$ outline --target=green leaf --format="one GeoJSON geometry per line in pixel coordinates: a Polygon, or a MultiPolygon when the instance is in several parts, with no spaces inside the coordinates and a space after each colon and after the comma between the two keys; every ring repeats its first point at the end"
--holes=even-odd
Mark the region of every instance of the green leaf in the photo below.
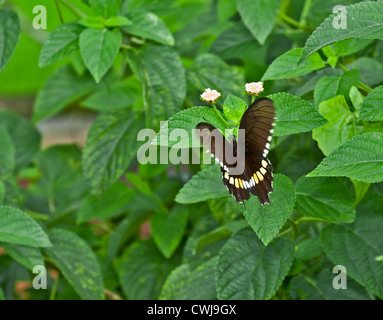
{"type": "Polygon", "coordinates": [[[356,134],[353,127],[353,115],[350,111],[344,96],[336,96],[338,97],[322,102],[319,106],[319,111],[328,121],[328,123],[321,127],[313,130],[312,136],[318,143],[319,147],[326,156],[339,146],[356,134]]]}
{"type": "Polygon", "coordinates": [[[373,42],[373,40],[369,39],[351,38],[350,39],[346,39],[338,42],[335,42],[333,46],[335,52],[338,57],[350,55],[359,51],[367,46],[373,42]]]}
{"type": "Polygon", "coordinates": [[[382,109],[383,101],[383,86],[379,86],[379,87],[374,88],[367,96],[364,101],[360,112],[360,117],[362,120],[369,121],[383,121],[383,107],[382,109]]]}
{"type": "Polygon", "coordinates": [[[15,159],[16,169],[20,169],[24,168],[28,166],[39,149],[40,146],[41,136],[38,130],[32,126],[30,122],[26,119],[10,111],[4,110],[0,112],[0,126],[5,129],[12,141],[15,151],[15,159]]]}
{"type": "Polygon", "coordinates": [[[3,292],[1,288],[0,289],[0,300],[5,300],[5,297],[3,292]]]}
{"type": "Polygon", "coordinates": [[[267,38],[271,32],[273,28],[276,21],[281,4],[281,0],[236,0],[236,5],[243,22],[260,44],[264,44],[267,38]]]}
{"type": "Polygon", "coordinates": [[[372,39],[383,39],[383,2],[376,2],[368,1],[348,6],[346,8],[346,18],[347,26],[345,29],[341,28],[334,28],[333,23],[337,23],[342,16],[338,13],[334,13],[325,19],[324,22],[319,25],[307,40],[302,54],[301,61],[305,60],[310,55],[316,51],[332,43],[351,38],[372,39]]]}
{"type": "Polygon", "coordinates": [[[276,58],[268,68],[262,78],[262,81],[269,80],[281,79],[285,79],[302,76],[311,73],[311,72],[325,67],[325,64],[322,59],[318,53],[313,54],[306,60],[301,64],[299,64],[299,60],[302,54],[303,48],[295,48],[288,51],[277,58],[276,58]]]}
{"type": "Polygon", "coordinates": [[[77,223],[80,223],[94,219],[102,219],[102,220],[118,216],[125,212],[129,206],[129,202],[133,200],[135,194],[134,190],[133,190],[121,182],[116,182],[110,189],[103,193],[98,195],[93,195],[91,194],[86,197],[82,203],[77,215],[77,223]]]}
{"type": "Polygon", "coordinates": [[[311,172],[308,176],[345,176],[363,182],[371,183],[383,181],[383,133],[364,133],[353,138],[347,141],[342,145],[336,149],[326,158],[321,162],[315,170],[311,172]]]}
{"type": "Polygon", "coordinates": [[[92,9],[95,13],[104,17],[104,18],[111,17],[117,15],[118,12],[122,4],[122,0],[89,0],[90,5],[92,9]]]}
{"type": "Polygon", "coordinates": [[[269,299],[273,296],[286,276],[292,264],[294,255],[294,244],[291,240],[284,238],[277,238],[271,244],[266,247],[262,244],[251,230],[243,229],[232,236],[219,253],[217,266],[216,279],[217,291],[218,299],[225,300],[239,300],[248,299],[252,300],[269,299]]]}
{"type": "Polygon", "coordinates": [[[43,230],[37,222],[24,212],[16,208],[8,206],[0,206],[0,241],[15,244],[23,245],[31,247],[47,247],[51,246],[51,243],[43,230]]]}
{"type": "MultiPolygon", "coordinates": [[[[251,56],[254,52],[256,50],[260,48],[259,43],[255,40],[253,36],[245,26],[241,23],[236,23],[234,26],[223,32],[219,35],[213,43],[211,47],[211,53],[221,57],[221,58],[226,59],[251,56]]],[[[222,1],[218,2],[221,3],[222,1]]]]}
{"type": "Polygon", "coordinates": [[[228,196],[222,198],[212,199],[208,200],[208,204],[211,211],[214,216],[217,220],[218,221],[224,221],[222,222],[230,221],[234,219],[241,213],[241,209],[238,206],[234,198],[228,195],[228,196]]]}
{"type": "Polygon", "coordinates": [[[212,54],[200,54],[195,60],[193,64],[189,67],[187,75],[188,79],[201,93],[207,88],[215,89],[222,93],[223,98],[226,99],[226,95],[233,94],[231,95],[239,96],[243,95],[245,91],[244,88],[245,80],[243,74],[237,69],[228,65],[218,57],[212,54]]]}
{"type": "Polygon", "coordinates": [[[82,299],[87,300],[100,300],[104,299],[104,288],[102,275],[100,266],[94,253],[86,242],[74,233],[68,230],[55,228],[49,231],[49,236],[53,244],[53,247],[45,250],[50,259],[55,263],[66,279],[73,287],[82,299]]]}
{"type": "Polygon", "coordinates": [[[174,46],[174,39],[171,33],[162,20],[156,15],[154,13],[142,11],[131,11],[126,14],[126,16],[133,24],[123,27],[123,31],[130,34],[146,39],[149,39],[165,45],[174,46]]]}
{"type": "Polygon", "coordinates": [[[0,127],[0,177],[3,176],[10,175],[13,173],[15,166],[15,148],[13,144],[13,142],[9,134],[8,133],[4,128],[0,127]]]}
{"type": "Polygon", "coordinates": [[[295,202],[295,192],[293,184],[289,178],[280,174],[276,174],[274,177],[273,187],[274,191],[270,195],[270,205],[261,205],[258,199],[252,196],[250,198],[246,203],[246,210],[242,210],[247,221],[254,231],[265,245],[266,245],[274,238],[285,223],[293,210],[295,202]]]}
{"type": "Polygon", "coordinates": [[[0,72],[3,70],[10,59],[15,49],[19,39],[20,31],[20,23],[18,15],[14,11],[7,9],[0,9],[0,72]]]}
{"type": "Polygon", "coordinates": [[[191,178],[183,187],[179,192],[176,197],[175,201],[182,204],[201,202],[210,199],[214,199],[223,197],[228,195],[228,192],[222,182],[222,174],[218,165],[211,165],[206,168],[200,171],[191,178]]]}
{"type": "Polygon", "coordinates": [[[194,269],[188,264],[183,264],[179,266],[171,272],[162,289],[159,299],[162,300],[212,300],[216,299],[216,293],[215,276],[217,260],[217,257],[214,257],[194,269]]]}
{"type": "Polygon", "coordinates": [[[297,201],[296,210],[305,215],[322,219],[335,223],[343,222],[348,223],[354,221],[356,213],[353,208],[354,198],[347,187],[339,180],[335,178],[313,178],[301,177],[296,184],[296,197],[297,201]]]}
{"type": "Polygon", "coordinates": [[[240,121],[241,118],[243,114],[247,108],[247,106],[246,102],[236,96],[228,95],[224,103],[223,108],[224,114],[226,118],[232,120],[236,122],[240,121]]]}
{"type": "Polygon", "coordinates": [[[164,212],[158,212],[154,214],[151,218],[150,223],[151,230],[153,238],[156,244],[162,253],[166,258],[170,258],[179,245],[181,241],[185,231],[189,213],[187,207],[183,206],[176,206],[172,211],[168,213],[164,212]]]}
{"type": "Polygon", "coordinates": [[[358,216],[356,220],[352,225],[330,225],[324,228],[321,233],[322,243],[324,249],[328,257],[337,265],[343,265],[347,271],[347,275],[354,279],[374,294],[383,299],[383,264],[375,260],[375,257],[381,255],[383,243],[381,235],[381,231],[383,227],[383,215],[368,212],[364,212],[358,216]]]}
{"type": "Polygon", "coordinates": [[[83,31],[84,27],[75,22],[69,22],[61,25],[50,34],[48,39],[44,43],[40,56],[39,61],[39,66],[42,67],[47,66],[62,59],[67,56],[73,51],[78,48],[78,40],[81,32],[83,31]]]}
{"type": "Polygon", "coordinates": [[[179,112],[174,115],[163,125],[152,143],[158,145],[172,147],[175,145],[180,148],[200,147],[200,142],[193,131],[200,122],[207,122],[218,128],[225,128],[226,124],[218,117],[214,109],[207,107],[192,107],[179,112]],[[170,140],[169,135],[173,132],[176,136],[178,130],[184,130],[187,132],[189,140],[184,143],[170,140]]]}
{"type": "Polygon", "coordinates": [[[343,95],[344,97],[348,97],[350,90],[352,86],[358,86],[359,80],[359,73],[357,69],[352,71],[348,71],[338,76],[338,75],[322,77],[317,83],[315,87],[314,93],[314,97],[315,105],[318,106],[322,102],[328,100],[337,96],[338,95],[343,95]]]}
{"type": "Polygon", "coordinates": [[[0,243],[0,246],[14,259],[26,268],[32,271],[34,267],[38,265],[44,265],[44,259],[40,249],[38,248],[29,247],[25,246],[6,243],[0,243]]]}
{"type": "Polygon", "coordinates": [[[89,131],[83,153],[83,162],[84,174],[90,183],[93,191],[107,190],[124,172],[136,154],[137,148],[137,133],[142,127],[141,121],[136,121],[134,111],[120,110],[114,112],[106,113],[102,113],[97,119],[89,131]]]}
{"type": "Polygon", "coordinates": [[[326,120],[321,116],[314,106],[305,100],[287,93],[282,92],[273,94],[267,96],[274,101],[276,112],[276,125],[274,129],[274,136],[283,136],[312,130],[325,124],[326,120]]]}
{"type": "Polygon", "coordinates": [[[109,29],[86,29],[81,32],[79,42],[80,50],[82,58],[86,66],[93,76],[96,82],[99,83],[101,79],[111,67],[119,51],[122,41],[122,36],[119,29],[107,30],[109,29]]]}
{"type": "Polygon", "coordinates": [[[110,235],[108,243],[107,255],[107,259],[108,263],[112,261],[115,257],[118,251],[123,244],[125,240],[132,236],[149,217],[152,213],[146,210],[142,211],[142,210],[138,211],[136,210],[127,215],[127,217],[122,220],[114,230],[112,234],[110,235]]]}
{"type": "Polygon", "coordinates": [[[365,84],[369,86],[373,86],[382,82],[383,80],[383,65],[375,59],[367,57],[362,57],[352,62],[348,65],[350,69],[354,69],[359,71],[360,75],[360,80],[365,84]]]}
{"type": "Polygon", "coordinates": [[[175,259],[165,259],[156,247],[152,240],[145,240],[133,243],[124,253],[122,257],[116,262],[116,269],[119,275],[123,291],[130,300],[150,300],[158,298],[164,283],[168,275],[175,265],[175,259]]]}
{"type": "Polygon", "coordinates": [[[43,119],[54,115],[62,110],[63,108],[79,99],[94,89],[96,85],[92,78],[88,75],[79,78],[76,73],[68,66],[64,66],[53,73],[47,80],[42,89],[38,92],[33,109],[33,119],[34,123],[38,122],[43,119]]]}
{"type": "Polygon", "coordinates": [[[138,97],[137,93],[136,88],[129,83],[125,82],[117,82],[110,85],[106,85],[99,89],[85,100],[81,104],[81,105],[94,110],[99,111],[110,111],[118,109],[125,109],[135,103],[138,97]]]}
{"type": "Polygon", "coordinates": [[[104,29],[106,24],[106,20],[103,17],[99,16],[88,16],[80,20],[79,21],[78,23],[83,26],[88,28],[97,29],[104,29]]]}
{"type": "Polygon", "coordinates": [[[292,299],[296,300],[300,299],[301,300],[372,300],[366,290],[357,283],[351,279],[347,279],[347,290],[335,289],[332,284],[335,276],[337,276],[327,269],[322,271],[314,278],[310,278],[309,276],[301,274],[293,278],[290,283],[289,289],[289,293],[292,299]]]}
{"type": "Polygon", "coordinates": [[[117,17],[112,17],[108,19],[105,21],[105,25],[108,27],[121,27],[128,26],[132,24],[132,21],[127,18],[123,16],[115,16],[117,17]]]}
{"type": "Polygon", "coordinates": [[[168,15],[171,13],[177,12],[178,7],[174,0],[131,0],[129,1],[125,1],[123,5],[123,12],[138,11],[149,11],[161,16],[164,15],[168,15]]]}
{"type": "Polygon", "coordinates": [[[357,114],[359,112],[363,104],[364,98],[364,97],[361,93],[356,86],[352,86],[349,93],[350,99],[354,108],[357,114]]]}
{"type": "Polygon", "coordinates": [[[143,48],[135,54],[128,53],[129,63],[138,79],[143,83],[144,89],[147,94],[145,98],[148,105],[148,110],[146,115],[147,119],[154,119],[158,121],[162,119],[171,117],[175,113],[180,110],[186,95],[186,82],[185,71],[178,53],[171,47],[150,45],[143,48]]]}
{"type": "Polygon", "coordinates": [[[323,252],[321,241],[319,237],[315,237],[313,238],[309,238],[302,241],[297,244],[296,249],[295,256],[295,260],[300,260],[305,261],[310,260],[322,254],[323,252]]]}

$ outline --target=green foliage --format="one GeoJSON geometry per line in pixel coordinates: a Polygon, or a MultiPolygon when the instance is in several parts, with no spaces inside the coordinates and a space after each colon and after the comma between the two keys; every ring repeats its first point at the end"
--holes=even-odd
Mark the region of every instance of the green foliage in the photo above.
{"type": "Polygon", "coordinates": [[[343,1],[217,0],[112,0],[0,1],[0,110],[0,123],[0,299],[175,299],[200,300],[233,299],[370,300],[383,299],[382,231],[383,227],[383,1],[343,1]],[[275,125],[268,156],[275,178],[269,204],[262,206],[254,195],[241,205],[224,188],[221,169],[201,146],[194,130],[202,121],[235,134],[244,113],[255,98],[246,94],[245,83],[263,81],[264,90],[258,96],[273,99],[276,111],[275,125]],[[13,290],[20,281],[31,281],[35,265],[44,265],[48,272],[48,290],[13,290]],[[36,30],[31,27],[34,19],[33,6],[44,4],[49,12],[47,30],[36,30]],[[343,265],[347,272],[347,290],[336,290],[333,285],[335,265],[343,265]],[[218,90],[221,95],[214,106],[201,101],[200,95],[207,88],[218,90]],[[341,4],[347,11],[347,29],[333,27],[342,20],[341,11],[331,14],[333,6],[341,4]],[[155,163],[140,163],[144,155],[143,144],[156,154],[155,163]],[[193,163],[167,164],[169,154],[181,156],[193,163]],[[149,140],[138,141],[138,134],[142,128],[150,129],[149,140]],[[74,137],[72,130],[60,128],[69,122],[82,134],[74,137]],[[88,119],[90,128],[77,123],[77,115],[88,119]],[[53,127],[54,135],[46,130],[53,127]]]}

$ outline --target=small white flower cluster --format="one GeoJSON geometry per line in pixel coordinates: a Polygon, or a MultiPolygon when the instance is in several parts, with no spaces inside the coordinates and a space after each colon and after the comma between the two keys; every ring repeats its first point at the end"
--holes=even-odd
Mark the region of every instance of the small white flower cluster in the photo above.
{"type": "MultiPolygon", "coordinates": [[[[264,91],[263,84],[263,82],[259,81],[261,82],[254,82],[248,83],[245,85],[246,91],[249,95],[253,95],[257,96],[264,91]]],[[[221,95],[217,90],[211,90],[210,88],[206,88],[204,93],[202,93],[200,97],[203,101],[211,103],[215,103],[221,95]]]]}
{"type": "Polygon", "coordinates": [[[252,83],[248,83],[244,86],[246,86],[246,91],[249,95],[253,95],[257,96],[258,95],[262,92],[264,91],[263,84],[263,82],[250,82],[252,83]]]}
{"type": "Polygon", "coordinates": [[[221,95],[217,90],[212,90],[209,88],[204,90],[206,91],[202,94],[201,95],[201,99],[204,101],[211,103],[215,103],[221,95]]]}

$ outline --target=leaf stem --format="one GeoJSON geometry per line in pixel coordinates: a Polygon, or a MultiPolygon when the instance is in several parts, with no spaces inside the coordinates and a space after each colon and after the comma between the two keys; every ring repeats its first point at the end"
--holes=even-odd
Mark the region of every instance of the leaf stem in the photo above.
{"type": "Polygon", "coordinates": [[[60,276],[59,278],[59,274],[57,278],[58,279],[55,279],[52,289],[50,296],[50,300],[55,300],[55,298],[59,282],[60,276]]]}
{"type": "Polygon", "coordinates": [[[284,21],[289,24],[296,27],[297,28],[302,30],[306,32],[308,31],[306,27],[288,16],[284,13],[283,12],[279,12],[278,16],[284,21]]]}
{"type": "Polygon", "coordinates": [[[228,128],[229,124],[228,123],[223,117],[216,107],[215,103],[212,103],[213,108],[218,116],[228,128]]]}
{"type": "Polygon", "coordinates": [[[32,211],[27,211],[28,215],[37,220],[46,221],[50,220],[49,219],[49,216],[44,214],[37,213],[32,211]]]}
{"type": "Polygon", "coordinates": [[[61,3],[75,15],[79,18],[85,18],[87,15],[74,5],[71,1],[67,0],[60,0],[61,3]]]}
{"type": "Polygon", "coordinates": [[[59,0],[54,0],[57,10],[60,21],[63,25],[64,21],[62,13],[59,2],[57,1],[59,0]]]}
{"type": "Polygon", "coordinates": [[[363,90],[368,93],[372,91],[372,88],[371,88],[367,85],[360,81],[358,85],[358,89],[359,88],[363,90]]]}
{"type": "Polygon", "coordinates": [[[299,23],[302,25],[306,25],[306,19],[310,11],[312,4],[312,0],[306,0],[302,11],[301,16],[299,23]]]}

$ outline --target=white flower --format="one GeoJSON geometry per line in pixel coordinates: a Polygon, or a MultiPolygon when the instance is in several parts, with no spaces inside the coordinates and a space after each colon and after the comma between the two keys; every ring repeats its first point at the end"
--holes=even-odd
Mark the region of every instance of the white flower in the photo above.
{"type": "Polygon", "coordinates": [[[256,96],[262,92],[264,91],[263,84],[263,82],[251,82],[253,83],[248,83],[245,85],[247,93],[251,95],[255,95],[256,96]]]}
{"type": "Polygon", "coordinates": [[[217,90],[212,90],[209,88],[204,90],[206,91],[202,94],[201,93],[201,98],[202,100],[207,102],[212,103],[216,102],[217,100],[221,95],[217,90]]]}

